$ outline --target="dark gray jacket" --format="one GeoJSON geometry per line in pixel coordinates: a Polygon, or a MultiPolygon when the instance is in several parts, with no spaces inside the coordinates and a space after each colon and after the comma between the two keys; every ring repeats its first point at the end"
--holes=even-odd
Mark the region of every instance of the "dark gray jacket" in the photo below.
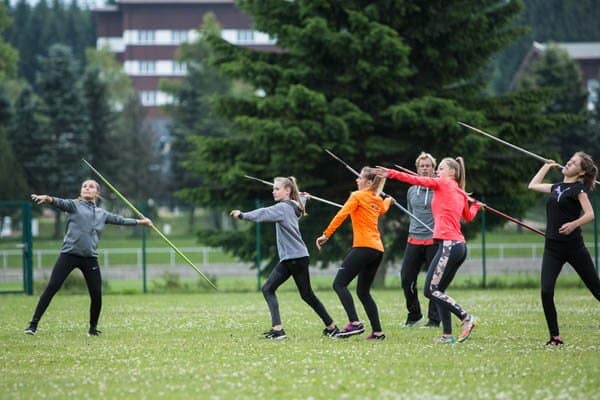
{"type": "Polygon", "coordinates": [[[52,206],[67,213],[68,212],[66,232],[61,250],[61,253],[67,253],[85,257],[98,257],[97,248],[99,240],[105,224],[128,225],[137,225],[136,219],[129,218],[125,218],[119,215],[108,212],[102,208],[96,207],[94,203],[78,199],[63,199],[52,196],[52,206]]]}
{"type": "MultiPolygon", "coordinates": [[[[434,193],[431,189],[415,185],[413,185],[408,189],[407,196],[407,204],[409,212],[426,224],[433,230],[434,224],[431,207],[431,203],[434,193]]],[[[411,218],[409,228],[409,237],[422,240],[431,239],[433,234],[433,233],[413,218],[411,218]]]]}

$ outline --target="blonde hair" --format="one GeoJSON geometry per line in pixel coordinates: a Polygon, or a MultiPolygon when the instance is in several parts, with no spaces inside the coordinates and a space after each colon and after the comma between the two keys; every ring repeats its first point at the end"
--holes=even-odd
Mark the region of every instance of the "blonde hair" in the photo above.
{"type": "Polygon", "coordinates": [[[366,179],[372,181],[372,183],[368,189],[376,194],[381,193],[386,182],[386,178],[382,176],[378,173],[378,169],[370,167],[363,167],[360,174],[366,179]]]}
{"type": "Polygon", "coordinates": [[[422,152],[421,152],[419,156],[416,158],[415,163],[415,167],[418,168],[419,164],[420,161],[424,159],[429,159],[432,163],[433,168],[437,167],[436,166],[436,160],[430,153],[422,152]]]}
{"type": "Polygon", "coordinates": [[[290,188],[290,198],[298,203],[299,207],[301,211],[301,215],[304,216],[307,214],[303,203],[300,196],[300,192],[298,188],[296,178],[292,176],[287,177],[275,177],[273,182],[278,182],[286,188],[290,188]]]}
{"type": "Polygon", "coordinates": [[[454,178],[458,184],[460,188],[464,191],[466,186],[466,172],[464,163],[464,159],[461,157],[456,157],[455,159],[447,157],[442,160],[440,164],[445,162],[448,166],[448,167],[454,170],[455,174],[454,178]]]}
{"type": "Polygon", "coordinates": [[[584,174],[582,178],[583,184],[585,188],[589,191],[594,191],[596,183],[595,182],[598,172],[598,168],[595,164],[591,156],[585,152],[579,151],[574,154],[580,158],[580,167],[584,174]]]}

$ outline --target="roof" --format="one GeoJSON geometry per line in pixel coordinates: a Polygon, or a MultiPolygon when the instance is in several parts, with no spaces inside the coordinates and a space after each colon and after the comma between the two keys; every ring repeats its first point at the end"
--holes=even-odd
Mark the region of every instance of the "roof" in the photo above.
{"type": "MultiPolygon", "coordinates": [[[[551,43],[566,51],[572,59],[576,60],[593,59],[600,59],[600,42],[572,42],[568,43],[551,43]]],[[[546,48],[550,43],[544,44],[546,43],[533,42],[533,47],[540,52],[544,52],[546,48]]]]}

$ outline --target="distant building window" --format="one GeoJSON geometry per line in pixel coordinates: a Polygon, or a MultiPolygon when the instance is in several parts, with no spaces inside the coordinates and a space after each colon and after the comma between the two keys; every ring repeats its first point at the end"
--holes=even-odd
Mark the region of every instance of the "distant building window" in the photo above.
{"type": "Polygon", "coordinates": [[[183,74],[187,73],[187,66],[185,63],[174,61],[172,65],[172,72],[175,74],[183,74]]]}
{"type": "Polygon", "coordinates": [[[151,30],[142,30],[138,31],[138,42],[142,44],[154,44],[155,42],[155,32],[151,30]]]}
{"type": "Polygon", "coordinates": [[[596,79],[589,79],[587,82],[588,98],[588,102],[587,107],[589,111],[594,111],[598,103],[600,87],[600,82],[596,79]]]}
{"type": "Polygon", "coordinates": [[[238,30],[237,33],[237,42],[240,43],[250,43],[254,42],[254,31],[252,30],[238,30]]]}
{"type": "Polygon", "coordinates": [[[152,74],[156,72],[156,62],[154,61],[140,61],[139,66],[139,72],[142,74],[152,74]]]}
{"type": "Polygon", "coordinates": [[[177,44],[186,43],[188,40],[188,31],[183,30],[185,31],[171,31],[171,41],[173,44],[177,44]]]}
{"type": "Polygon", "coordinates": [[[141,91],[139,92],[140,98],[140,100],[143,106],[152,106],[156,105],[156,92],[154,91],[141,91]]]}

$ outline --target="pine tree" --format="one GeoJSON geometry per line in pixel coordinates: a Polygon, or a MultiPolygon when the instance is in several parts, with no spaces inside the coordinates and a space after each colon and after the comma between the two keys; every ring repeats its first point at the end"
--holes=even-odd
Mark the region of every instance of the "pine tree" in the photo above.
{"type": "MultiPolygon", "coordinates": [[[[208,60],[227,76],[251,84],[261,95],[243,96],[222,95],[216,103],[216,112],[233,123],[230,134],[219,138],[199,137],[194,154],[188,162],[195,172],[211,183],[192,191],[201,204],[218,204],[225,208],[252,207],[251,200],[261,192],[242,178],[244,173],[267,178],[280,175],[296,175],[302,189],[342,203],[350,190],[356,190],[353,176],[336,161],[323,152],[323,147],[332,150],[357,169],[367,165],[412,165],[421,150],[429,151],[439,158],[461,156],[466,158],[468,189],[476,194],[512,196],[517,199],[505,212],[523,211],[528,201],[521,181],[533,168],[531,162],[491,165],[486,159],[496,144],[468,132],[456,123],[463,121],[526,143],[541,136],[551,120],[544,112],[548,96],[521,94],[498,98],[487,97],[482,73],[493,55],[512,41],[521,31],[510,24],[520,8],[519,1],[432,1],[422,4],[409,1],[346,2],[304,1],[240,1],[240,6],[254,18],[256,28],[276,38],[281,51],[266,53],[230,45],[213,32],[204,32],[212,52],[208,60]],[[502,185],[490,185],[499,175],[502,185]]],[[[315,208],[303,224],[303,234],[313,253],[319,260],[339,259],[348,248],[350,239],[338,233],[325,252],[317,253],[312,244],[336,210],[315,208]]],[[[405,244],[407,217],[394,209],[382,222],[388,258],[398,257],[405,244]]],[[[216,234],[213,239],[240,256],[248,258],[252,255],[252,241],[235,241],[216,234]]],[[[407,186],[389,182],[389,192],[403,204],[407,186]]],[[[272,244],[266,239],[263,252],[275,256],[272,244]]]]}

